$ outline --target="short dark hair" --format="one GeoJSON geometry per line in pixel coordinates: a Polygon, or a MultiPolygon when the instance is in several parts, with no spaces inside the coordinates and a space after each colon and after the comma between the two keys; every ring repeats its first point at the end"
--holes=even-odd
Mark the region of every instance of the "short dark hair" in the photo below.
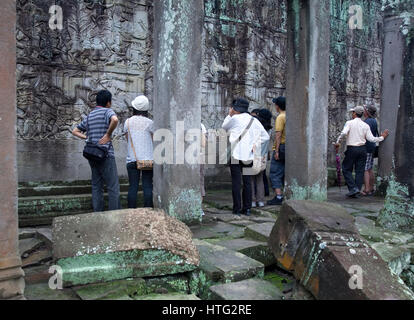
{"type": "Polygon", "coordinates": [[[363,113],[359,114],[355,112],[355,113],[358,118],[362,118],[363,117],[363,113]]]}
{"type": "Polygon", "coordinates": [[[148,119],[149,115],[148,111],[139,111],[133,108],[133,115],[136,116],[140,116],[147,117],[148,119]]]}
{"type": "Polygon", "coordinates": [[[107,107],[105,106],[109,103],[107,102],[112,102],[112,95],[109,91],[105,90],[102,90],[98,92],[96,99],[97,106],[98,106],[107,107]]]}
{"type": "Polygon", "coordinates": [[[286,98],[281,96],[277,98],[275,98],[272,100],[282,111],[286,111],[286,98]]]}

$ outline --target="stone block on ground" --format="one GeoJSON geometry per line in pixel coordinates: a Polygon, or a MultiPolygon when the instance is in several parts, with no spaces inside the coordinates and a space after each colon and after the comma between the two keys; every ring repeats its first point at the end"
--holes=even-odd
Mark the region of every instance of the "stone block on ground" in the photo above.
{"type": "Polygon", "coordinates": [[[192,231],[194,238],[201,239],[224,238],[222,237],[239,238],[243,237],[244,233],[244,227],[242,227],[219,221],[219,222],[209,224],[205,224],[189,227],[192,231]]]}
{"type": "Polygon", "coordinates": [[[52,260],[52,250],[48,248],[42,248],[38,250],[34,252],[33,252],[22,259],[22,267],[26,267],[40,264],[52,260]]]}
{"type": "Polygon", "coordinates": [[[139,296],[133,299],[136,300],[169,300],[173,301],[188,300],[200,300],[196,295],[192,294],[187,294],[174,293],[170,294],[154,294],[143,296],[139,296]]]}
{"type": "Polygon", "coordinates": [[[230,282],[239,281],[255,277],[263,277],[264,273],[264,265],[261,263],[242,254],[218,245],[214,245],[202,240],[195,240],[195,243],[200,253],[200,264],[199,269],[205,273],[208,279],[217,282],[230,282]]]}
{"type": "Polygon", "coordinates": [[[247,226],[245,232],[245,237],[248,238],[259,241],[268,242],[270,234],[275,224],[271,222],[267,222],[267,223],[256,224],[247,226]]]}
{"type": "Polygon", "coordinates": [[[261,224],[262,223],[274,223],[272,224],[276,223],[276,219],[275,218],[265,217],[251,217],[253,218],[249,219],[255,223],[261,224]]]}
{"type": "Polygon", "coordinates": [[[291,200],[284,203],[281,213],[272,231],[269,241],[269,245],[278,261],[279,265],[287,271],[292,272],[297,280],[318,299],[325,300],[343,299],[348,300],[360,300],[371,299],[375,300],[392,299],[402,300],[414,299],[414,295],[400,280],[397,275],[392,274],[387,264],[375,250],[371,248],[359,234],[355,224],[355,219],[343,208],[335,204],[310,201],[291,200]],[[363,285],[362,289],[355,290],[349,285],[353,266],[359,266],[363,272],[363,285]]]}
{"type": "Polygon", "coordinates": [[[43,241],[40,240],[35,238],[29,238],[25,239],[19,240],[19,249],[20,255],[22,258],[26,257],[31,253],[35,251],[44,245],[43,241]]]}
{"type": "Polygon", "coordinates": [[[276,260],[273,254],[268,246],[266,242],[261,242],[243,238],[239,239],[225,240],[216,243],[219,245],[234,251],[236,251],[245,255],[264,264],[265,268],[266,267],[276,264],[276,260]]]}
{"type": "Polygon", "coordinates": [[[283,296],[282,292],[275,286],[269,282],[261,279],[249,279],[244,281],[222,284],[220,284],[210,287],[210,291],[212,292],[211,298],[215,300],[244,300],[248,301],[253,300],[282,300],[283,296]]]}
{"type": "Polygon", "coordinates": [[[414,234],[406,233],[395,231],[387,230],[379,227],[367,225],[357,225],[358,231],[367,241],[372,242],[381,242],[399,245],[405,244],[414,240],[414,234]]]}
{"type": "Polygon", "coordinates": [[[56,218],[53,223],[54,257],[61,268],[64,286],[69,286],[103,282],[130,278],[151,277],[175,274],[195,270],[199,263],[199,255],[197,249],[193,243],[190,229],[183,223],[165,214],[163,210],[143,209],[122,210],[63,217],[56,218]]]}
{"type": "Polygon", "coordinates": [[[80,300],[78,296],[70,289],[65,289],[61,290],[57,289],[56,290],[50,289],[48,283],[43,283],[39,284],[35,284],[27,285],[26,286],[24,294],[27,300],[80,300]]]}
{"type": "Polygon", "coordinates": [[[384,243],[374,243],[371,248],[375,249],[384,261],[387,262],[392,272],[399,275],[405,270],[409,267],[411,260],[411,251],[401,246],[397,246],[384,243]]]}

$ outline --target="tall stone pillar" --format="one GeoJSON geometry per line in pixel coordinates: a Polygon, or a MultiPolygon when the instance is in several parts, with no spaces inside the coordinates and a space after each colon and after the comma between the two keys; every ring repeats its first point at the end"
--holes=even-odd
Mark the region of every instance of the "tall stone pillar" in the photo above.
{"type": "Polygon", "coordinates": [[[379,162],[378,175],[380,178],[379,189],[383,195],[385,195],[388,181],[391,176],[393,167],[396,131],[399,108],[400,92],[403,67],[403,54],[405,38],[401,31],[401,26],[403,22],[403,18],[396,16],[387,16],[384,20],[383,62],[382,69],[382,94],[381,99],[380,122],[381,128],[390,130],[390,135],[384,142],[380,144],[379,155],[379,162]]]}
{"type": "Polygon", "coordinates": [[[18,299],[23,297],[25,283],[23,278],[24,274],[21,268],[21,262],[18,245],[17,188],[16,151],[16,79],[15,75],[16,71],[16,43],[15,36],[16,14],[16,4],[15,0],[3,0],[0,10],[0,130],[0,175],[1,179],[0,188],[0,299],[18,299]]]}
{"type": "Polygon", "coordinates": [[[329,82],[330,18],[330,0],[317,1],[303,0],[288,0],[288,56],[287,95],[286,166],[286,178],[287,196],[294,199],[311,199],[324,201],[327,197],[327,159],[328,137],[328,104],[329,82]]]}
{"type": "MultiPolygon", "coordinates": [[[[398,98],[397,102],[399,103],[398,113],[394,116],[396,119],[394,148],[389,150],[393,155],[395,169],[394,167],[388,168],[390,172],[387,178],[387,188],[385,205],[378,219],[379,224],[389,229],[403,231],[414,232],[414,167],[413,163],[414,155],[414,3],[408,2],[398,7],[391,7],[389,14],[393,14],[395,23],[399,22],[395,27],[398,32],[399,41],[398,46],[393,55],[384,55],[383,65],[392,64],[395,60],[400,61],[390,73],[400,77],[398,82],[392,94],[398,98]]],[[[395,112],[396,108],[392,109],[390,105],[384,104],[382,112],[395,112]]]]}
{"type": "MultiPolygon", "coordinates": [[[[167,210],[167,213],[189,224],[200,221],[201,217],[200,168],[198,163],[189,163],[185,156],[185,151],[193,144],[188,136],[190,128],[200,130],[201,116],[201,97],[202,29],[204,17],[202,0],[160,0],[154,2],[154,102],[154,120],[156,124],[156,129],[169,129],[173,136],[165,135],[161,141],[155,142],[154,156],[158,158],[161,153],[167,158],[172,157],[165,162],[156,164],[154,170],[154,206],[167,210]],[[158,153],[163,144],[168,150],[158,153]]],[[[160,137],[155,135],[154,139],[159,141],[160,137]]]]}

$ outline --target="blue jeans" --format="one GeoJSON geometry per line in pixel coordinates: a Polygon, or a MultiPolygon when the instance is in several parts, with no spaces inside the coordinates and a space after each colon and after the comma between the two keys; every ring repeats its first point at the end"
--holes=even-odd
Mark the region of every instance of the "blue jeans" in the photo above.
{"type": "Polygon", "coordinates": [[[280,161],[275,160],[274,155],[275,157],[275,152],[273,152],[272,157],[270,170],[270,174],[269,176],[272,186],[273,189],[281,189],[284,187],[285,169],[285,161],[280,161]]]}
{"type": "Polygon", "coordinates": [[[136,162],[132,162],[127,164],[127,168],[129,180],[128,203],[128,208],[137,208],[137,195],[139,187],[139,181],[142,172],[142,181],[144,197],[144,207],[153,207],[153,170],[138,170],[136,162]]]}
{"type": "Polygon", "coordinates": [[[116,210],[121,209],[120,198],[120,191],[119,180],[117,170],[116,162],[114,157],[108,157],[107,159],[100,163],[89,161],[92,173],[92,198],[93,208],[94,212],[100,212],[104,211],[104,183],[106,184],[108,193],[108,210],[116,210]]]}

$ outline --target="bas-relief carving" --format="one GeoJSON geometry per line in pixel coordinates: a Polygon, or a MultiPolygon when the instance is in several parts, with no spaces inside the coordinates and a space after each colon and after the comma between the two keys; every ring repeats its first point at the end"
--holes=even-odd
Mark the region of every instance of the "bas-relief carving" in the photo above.
{"type": "MultiPolygon", "coordinates": [[[[147,44],[148,32],[147,10],[144,1],[74,1],[56,1],[64,10],[64,27],[62,31],[53,31],[48,28],[49,14],[49,5],[47,1],[36,0],[32,1],[18,0],[17,5],[18,19],[16,36],[18,41],[17,55],[18,59],[17,71],[18,83],[18,136],[19,140],[66,139],[72,138],[70,131],[89,111],[94,105],[96,91],[103,88],[110,90],[114,94],[113,107],[123,121],[128,115],[128,105],[137,94],[144,93],[146,75],[151,66],[151,54],[147,44]]],[[[119,134],[121,125],[114,134],[119,134]]]]}
{"type": "MultiPolygon", "coordinates": [[[[16,36],[18,41],[17,53],[18,99],[18,139],[23,140],[52,140],[73,139],[69,131],[94,107],[95,93],[98,89],[108,88],[114,95],[113,107],[123,121],[129,116],[128,105],[137,94],[146,93],[151,99],[152,85],[152,10],[151,1],[69,0],[55,2],[64,8],[64,27],[62,31],[53,31],[48,28],[49,2],[40,0],[17,0],[18,19],[16,36]]],[[[286,74],[286,22],[285,1],[256,0],[234,1],[219,1],[205,0],[206,11],[203,36],[204,50],[202,82],[202,121],[209,128],[219,128],[234,96],[246,96],[252,101],[252,107],[267,107],[276,115],[272,101],[273,97],[284,94],[286,74]]],[[[332,0],[331,47],[329,138],[332,143],[342,128],[346,114],[346,109],[356,104],[369,103],[379,104],[381,64],[381,15],[379,1],[363,1],[368,17],[365,21],[368,26],[360,33],[350,31],[347,25],[347,9],[342,2],[332,0]]],[[[119,136],[121,125],[114,134],[119,136]]]]}

